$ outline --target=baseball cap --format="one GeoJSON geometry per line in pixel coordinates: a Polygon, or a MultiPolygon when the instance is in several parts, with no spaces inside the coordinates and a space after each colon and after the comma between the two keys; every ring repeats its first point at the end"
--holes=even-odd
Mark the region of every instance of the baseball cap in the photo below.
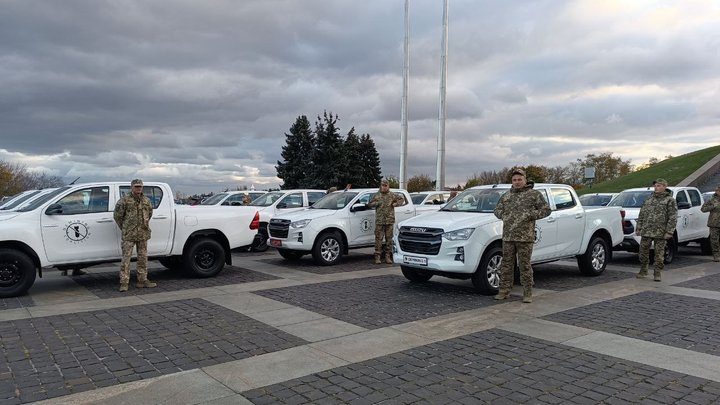
{"type": "Polygon", "coordinates": [[[143,181],[140,179],[133,179],[131,182],[131,186],[137,186],[135,185],[143,186],[143,181]]]}
{"type": "Polygon", "coordinates": [[[661,184],[665,186],[666,188],[668,185],[668,181],[662,178],[657,178],[659,179],[654,180],[652,184],[654,185],[657,184],[661,184]]]}
{"type": "Polygon", "coordinates": [[[516,168],[512,170],[511,175],[517,175],[515,174],[521,175],[527,178],[526,173],[523,169],[519,168],[516,168]]]}
{"type": "Polygon", "coordinates": [[[381,180],[380,184],[383,185],[389,185],[389,184],[388,180],[384,179],[382,180],[381,180]]]}

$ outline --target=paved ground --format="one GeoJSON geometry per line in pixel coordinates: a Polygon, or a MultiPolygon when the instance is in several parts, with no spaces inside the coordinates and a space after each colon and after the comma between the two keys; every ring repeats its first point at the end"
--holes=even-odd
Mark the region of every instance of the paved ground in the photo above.
{"type": "Polygon", "coordinates": [[[475,292],[469,281],[434,278],[428,283],[410,283],[401,276],[398,266],[374,266],[368,250],[353,252],[339,267],[316,267],[308,257],[291,264],[274,253],[234,253],[234,265],[213,279],[189,279],[153,263],[150,276],[159,283],[159,289],[131,289],[124,295],[116,291],[118,265],[92,268],[87,276],[65,277],[53,272],[37,282],[27,297],[0,300],[0,405],[25,403],[112,404],[132,403],[215,404],[336,404],[619,403],[720,404],[720,266],[694,247],[686,247],[673,265],[668,265],[661,283],[633,278],[638,266],[636,255],[619,254],[601,277],[582,277],[571,260],[535,266],[536,298],[532,304],[520,303],[521,288],[517,286],[510,300],[499,302],[475,292]]]}

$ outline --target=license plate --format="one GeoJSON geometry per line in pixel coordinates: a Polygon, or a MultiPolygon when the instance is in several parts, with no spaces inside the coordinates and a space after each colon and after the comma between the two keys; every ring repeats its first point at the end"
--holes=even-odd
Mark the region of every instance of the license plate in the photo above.
{"type": "Polygon", "coordinates": [[[404,256],[403,257],[403,263],[408,264],[427,266],[427,258],[422,257],[404,256]]]}
{"type": "Polygon", "coordinates": [[[270,245],[274,247],[278,247],[282,246],[282,241],[277,239],[271,239],[270,241],[270,245]]]}

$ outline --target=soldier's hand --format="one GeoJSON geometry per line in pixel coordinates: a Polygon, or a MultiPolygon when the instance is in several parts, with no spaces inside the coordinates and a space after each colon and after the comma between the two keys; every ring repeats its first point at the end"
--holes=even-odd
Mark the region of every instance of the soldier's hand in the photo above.
{"type": "Polygon", "coordinates": [[[665,233],[664,238],[664,239],[669,240],[673,238],[673,237],[672,233],[665,233]]]}
{"type": "Polygon", "coordinates": [[[636,229],[635,234],[638,236],[640,236],[640,229],[638,229],[640,228],[636,229]]]}

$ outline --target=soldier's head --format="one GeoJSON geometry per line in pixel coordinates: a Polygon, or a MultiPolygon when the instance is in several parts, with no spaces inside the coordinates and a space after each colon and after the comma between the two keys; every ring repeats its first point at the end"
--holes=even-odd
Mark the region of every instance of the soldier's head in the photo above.
{"type": "Polygon", "coordinates": [[[131,185],[132,193],[135,194],[141,194],[143,191],[143,181],[140,179],[135,179],[131,181],[131,185]]]}
{"type": "Polygon", "coordinates": [[[661,193],[665,192],[667,187],[668,187],[668,181],[662,178],[659,178],[653,181],[653,183],[654,191],[657,193],[661,193]]]}
{"type": "Polygon", "coordinates": [[[389,184],[388,180],[384,179],[382,179],[380,183],[380,191],[383,192],[388,192],[389,190],[389,184]]]}
{"type": "Polygon", "coordinates": [[[514,168],[511,173],[511,180],[513,188],[524,188],[527,184],[526,172],[520,168],[514,168]]]}

